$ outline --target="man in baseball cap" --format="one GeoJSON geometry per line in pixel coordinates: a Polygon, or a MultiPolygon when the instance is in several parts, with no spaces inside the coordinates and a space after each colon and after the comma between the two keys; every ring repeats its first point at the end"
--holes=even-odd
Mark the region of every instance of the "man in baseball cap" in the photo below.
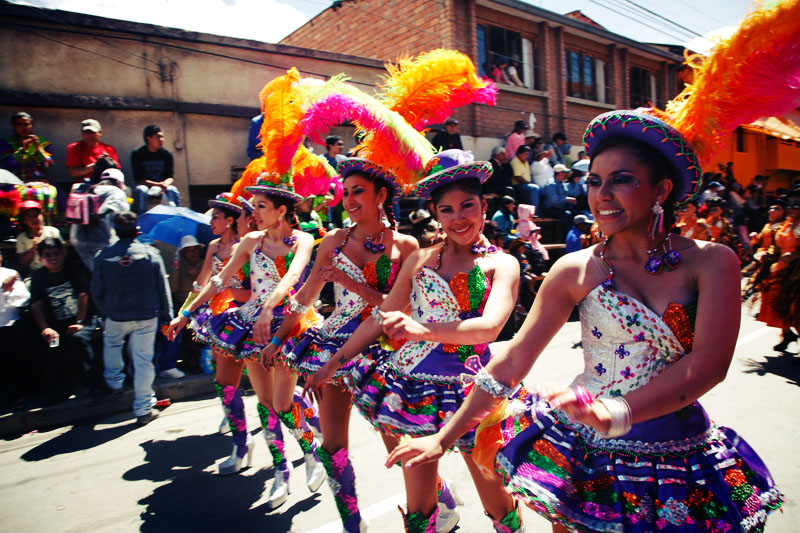
{"type": "Polygon", "coordinates": [[[67,145],[66,165],[73,179],[77,183],[88,177],[93,177],[95,164],[99,158],[106,156],[110,158],[116,163],[117,167],[121,167],[115,147],[100,141],[102,134],[102,127],[99,121],[90,118],[81,121],[81,140],[67,145]]]}

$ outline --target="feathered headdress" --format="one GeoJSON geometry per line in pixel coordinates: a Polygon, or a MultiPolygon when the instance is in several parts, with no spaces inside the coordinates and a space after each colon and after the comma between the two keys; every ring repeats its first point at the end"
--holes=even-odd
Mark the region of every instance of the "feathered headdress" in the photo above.
{"type": "Polygon", "coordinates": [[[479,78],[471,59],[466,55],[458,51],[445,49],[435,49],[411,58],[402,58],[395,64],[385,64],[388,75],[378,87],[382,92],[378,96],[378,100],[391,110],[397,112],[411,125],[420,131],[428,125],[442,122],[451,115],[454,109],[472,103],[495,105],[497,89],[494,83],[479,78]]]}
{"type": "Polygon", "coordinates": [[[305,107],[314,93],[324,85],[323,81],[308,78],[302,79],[294,66],[284,75],[276,78],[266,84],[259,95],[263,117],[260,147],[265,155],[250,162],[240,178],[231,189],[232,198],[237,198],[245,193],[260,193],[282,196],[297,202],[304,197],[327,193],[336,175],[335,170],[322,158],[314,156],[301,144],[303,136],[300,126],[305,107]]]}
{"type": "Polygon", "coordinates": [[[731,37],[718,43],[709,57],[689,56],[686,62],[694,71],[694,81],[666,105],[665,111],[652,108],[609,112],[596,117],[590,124],[584,136],[587,155],[604,139],[616,136],[629,136],[642,140],[660,151],[677,169],[682,180],[678,197],[685,201],[697,192],[703,165],[709,163],[722,147],[725,139],[740,125],[749,123],[760,117],[785,114],[800,105],[800,0],[788,0],[751,12],[731,37]]]}

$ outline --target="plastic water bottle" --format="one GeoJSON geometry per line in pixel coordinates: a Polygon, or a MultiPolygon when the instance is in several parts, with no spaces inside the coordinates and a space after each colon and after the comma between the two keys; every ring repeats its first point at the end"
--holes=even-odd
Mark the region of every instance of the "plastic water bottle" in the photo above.
{"type": "Polygon", "coordinates": [[[214,372],[213,365],[213,360],[212,351],[210,347],[206,346],[201,349],[199,360],[199,365],[202,371],[206,374],[210,374],[214,372]]]}

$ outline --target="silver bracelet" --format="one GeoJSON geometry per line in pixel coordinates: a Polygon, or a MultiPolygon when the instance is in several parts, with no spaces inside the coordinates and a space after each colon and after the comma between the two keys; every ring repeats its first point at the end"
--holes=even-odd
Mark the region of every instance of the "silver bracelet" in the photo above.
{"type": "Polygon", "coordinates": [[[294,297],[288,297],[289,301],[288,305],[289,311],[293,313],[304,314],[309,311],[309,306],[301,305],[294,297]]]}
{"type": "Polygon", "coordinates": [[[382,326],[382,318],[380,314],[380,311],[378,306],[374,306],[371,311],[371,315],[377,322],[379,326],[382,326]]]}
{"type": "Polygon", "coordinates": [[[197,292],[201,292],[203,287],[204,286],[200,285],[196,280],[192,283],[192,287],[193,291],[197,292]]]}
{"type": "Polygon", "coordinates": [[[501,383],[491,376],[485,368],[480,368],[475,375],[475,384],[487,393],[495,398],[506,399],[512,394],[512,388],[501,383]]]}
{"type": "Polygon", "coordinates": [[[604,438],[615,438],[626,434],[631,430],[632,424],[632,417],[630,407],[626,400],[620,396],[613,398],[605,398],[600,400],[609,412],[611,418],[608,432],[599,434],[604,438]]]}
{"type": "Polygon", "coordinates": [[[217,293],[220,293],[223,289],[223,283],[221,279],[218,275],[215,275],[210,278],[210,281],[214,287],[217,293]]]}

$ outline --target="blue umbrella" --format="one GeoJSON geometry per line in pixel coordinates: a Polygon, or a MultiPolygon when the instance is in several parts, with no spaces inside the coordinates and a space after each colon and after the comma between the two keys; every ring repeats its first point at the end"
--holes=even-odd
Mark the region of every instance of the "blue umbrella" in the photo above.
{"type": "Polygon", "coordinates": [[[212,233],[210,227],[210,217],[185,207],[176,207],[159,205],[146,212],[139,217],[139,223],[140,231],[144,234],[139,238],[144,241],[156,240],[178,247],[183,236],[192,235],[202,244],[207,244],[215,237],[212,233]]]}

